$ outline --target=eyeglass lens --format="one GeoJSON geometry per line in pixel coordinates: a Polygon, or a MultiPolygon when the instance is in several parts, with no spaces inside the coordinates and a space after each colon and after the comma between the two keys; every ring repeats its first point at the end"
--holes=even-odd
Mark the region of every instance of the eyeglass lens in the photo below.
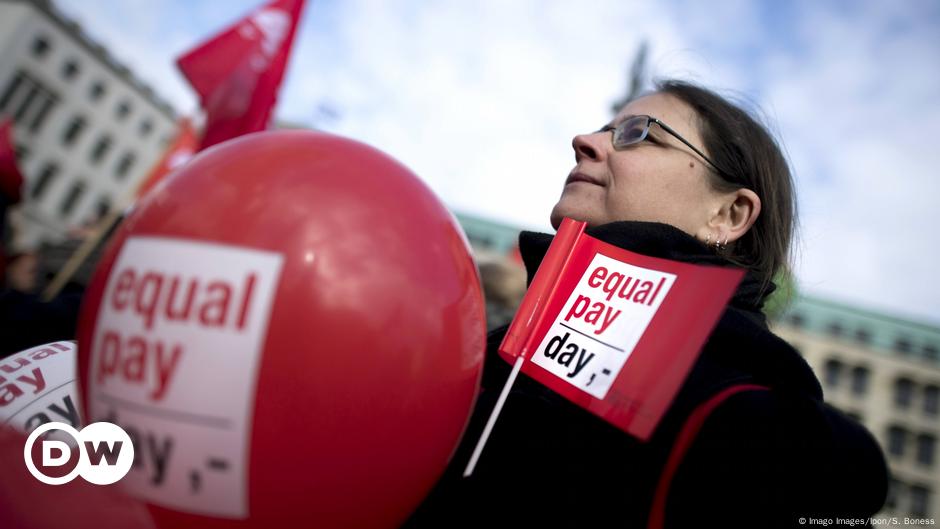
{"type": "Polygon", "coordinates": [[[645,116],[635,116],[620,124],[614,131],[613,143],[615,147],[621,147],[637,143],[645,139],[648,132],[649,122],[649,118],[645,116]]]}

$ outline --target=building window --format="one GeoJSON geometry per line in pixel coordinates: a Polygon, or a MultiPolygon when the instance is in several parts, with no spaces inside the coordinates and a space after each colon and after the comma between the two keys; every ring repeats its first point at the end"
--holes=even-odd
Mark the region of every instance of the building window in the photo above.
{"type": "Polygon", "coordinates": [[[58,96],[24,71],[18,71],[0,97],[0,113],[12,114],[16,123],[26,123],[31,132],[37,132],[41,127],[49,113],[58,100],[58,96]]]}
{"type": "Polygon", "coordinates": [[[940,387],[933,385],[929,385],[924,388],[923,401],[923,410],[926,415],[936,416],[940,410],[940,387]]]}
{"type": "Polygon", "coordinates": [[[829,334],[834,337],[840,337],[843,333],[843,329],[842,325],[838,322],[832,322],[827,325],[826,329],[829,334]]]}
{"type": "Polygon", "coordinates": [[[824,380],[826,385],[831,388],[839,387],[838,386],[842,377],[844,366],[839,360],[833,359],[826,360],[824,367],[824,380]]]}
{"type": "Polygon", "coordinates": [[[33,85],[28,92],[17,109],[14,114],[14,119],[16,123],[22,123],[31,109],[36,108],[35,102],[40,95],[40,89],[37,85],[33,85]]]}
{"type": "Polygon", "coordinates": [[[27,75],[20,70],[7,86],[0,98],[0,111],[4,111],[13,106],[12,103],[17,95],[21,93],[21,87],[29,82],[27,75]]]}
{"type": "Polygon", "coordinates": [[[871,341],[871,334],[869,330],[864,328],[856,329],[855,336],[856,340],[860,343],[868,345],[871,341]]]}
{"type": "Polygon", "coordinates": [[[935,344],[928,344],[924,346],[923,351],[924,356],[929,360],[936,360],[940,359],[940,352],[935,344]]]}
{"type": "Polygon", "coordinates": [[[108,136],[101,136],[93,148],[90,154],[90,161],[95,164],[100,163],[110,149],[112,139],[108,136]]]}
{"type": "Polygon", "coordinates": [[[932,466],[934,461],[934,457],[936,438],[929,434],[920,434],[917,438],[917,442],[916,459],[919,464],[926,466],[932,466]]]}
{"type": "Polygon", "coordinates": [[[23,121],[33,104],[33,103],[39,94],[39,89],[37,85],[33,84],[26,94],[24,99],[21,100],[19,105],[14,114],[14,118],[15,122],[20,123],[23,121]]]}
{"type": "Polygon", "coordinates": [[[43,58],[48,54],[50,47],[47,37],[43,36],[37,36],[34,40],[31,49],[33,56],[37,58],[43,58]]]}
{"type": "Polygon", "coordinates": [[[902,457],[905,451],[905,447],[907,440],[907,432],[903,427],[897,426],[891,426],[888,430],[888,453],[897,457],[902,457]]]}
{"type": "Polygon", "coordinates": [[[140,125],[140,135],[142,138],[148,136],[152,132],[153,128],[153,122],[149,118],[142,121],[140,125]]]}
{"type": "Polygon", "coordinates": [[[803,315],[799,313],[794,313],[789,316],[789,321],[792,326],[798,328],[802,328],[805,324],[805,319],[803,315]]]}
{"type": "Polygon", "coordinates": [[[101,99],[105,92],[105,86],[102,81],[97,81],[92,84],[89,90],[89,96],[92,102],[97,101],[101,99]]]}
{"type": "Polygon", "coordinates": [[[58,174],[59,168],[57,164],[53,162],[47,162],[40,171],[30,192],[30,196],[35,200],[40,199],[58,174]]]}
{"type": "Polygon", "coordinates": [[[886,508],[893,509],[897,506],[897,502],[898,498],[902,493],[903,484],[899,481],[893,478],[890,479],[886,500],[884,504],[886,508]]]}
{"type": "Polygon", "coordinates": [[[62,141],[63,146],[71,146],[80,136],[86,125],[86,121],[84,117],[80,116],[75,116],[68,124],[63,134],[62,141]]]}
{"type": "Polygon", "coordinates": [[[115,173],[115,177],[120,180],[121,180],[126,176],[130,169],[133,165],[135,161],[135,154],[132,152],[126,152],[122,157],[116,167],[115,173]]]}
{"type": "Polygon", "coordinates": [[[929,491],[926,487],[914,485],[910,487],[910,496],[911,500],[910,509],[910,514],[915,517],[926,517],[929,510],[929,491]]]}
{"type": "Polygon", "coordinates": [[[894,388],[894,403],[896,408],[903,409],[908,409],[910,406],[912,401],[914,386],[913,382],[909,379],[905,378],[900,378],[895,381],[894,388]]]}
{"type": "Polygon", "coordinates": [[[125,100],[120,103],[117,107],[116,111],[116,115],[119,120],[122,120],[126,118],[130,112],[131,108],[129,102],[125,100]]]}
{"type": "Polygon", "coordinates": [[[96,221],[103,218],[110,212],[111,208],[111,203],[110,198],[106,196],[101,196],[96,205],[95,214],[96,212],[96,221]]]}
{"type": "Polygon", "coordinates": [[[69,59],[63,66],[62,73],[63,77],[67,80],[71,80],[75,78],[79,72],[79,68],[78,63],[73,59],[69,59]]]}
{"type": "Polygon", "coordinates": [[[49,97],[43,99],[40,103],[37,111],[33,114],[33,118],[30,122],[29,129],[32,133],[38,133],[41,129],[53,107],[57,101],[53,98],[49,97]]]}
{"type": "Polygon", "coordinates": [[[85,189],[85,184],[81,181],[76,181],[72,186],[69,191],[61,202],[59,210],[62,217],[68,216],[74,209],[76,205],[84,193],[85,189]]]}
{"type": "Polygon", "coordinates": [[[902,337],[898,337],[895,341],[894,348],[897,351],[903,353],[907,353],[911,352],[912,348],[911,342],[906,338],[902,337]]]}
{"type": "Polygon", "coordinates": [[[863,395],[867,392],[870,376],[870,372],[868,368],[859,366],[852,369],[851,389],[854,394],[859,396],[863,395]]]}
{"type": "Polygon", "coordinates": [[[22,164],[29,156],[30,152],[29,148],[22,144],[14,144],[14,157],[18,164],[22,164]]]}

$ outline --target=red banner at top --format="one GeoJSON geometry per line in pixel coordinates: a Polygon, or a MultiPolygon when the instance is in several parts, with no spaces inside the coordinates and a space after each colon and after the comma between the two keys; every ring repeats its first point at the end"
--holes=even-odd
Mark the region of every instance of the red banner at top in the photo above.
{"type": "Polygon", "coordinates": [[[501,356],[512,363],[521,355],[526,359],[522,371],[582,407],[640,439],[648,439],[675,396],[745,271],[740,269],[695,265],[641,255],[621,249],[584,234],[584,223],[564,219],[500,347],[501,356]]]}
{"type": "Polygon", "coordinates": [[[201,105],[207,113],[205,131],[200,145],[201,149],[241,135],[266,129],[285,70],[304,0],[274,0],[184,55],[177,60],[178,66],[200,96],[201,105]]]}

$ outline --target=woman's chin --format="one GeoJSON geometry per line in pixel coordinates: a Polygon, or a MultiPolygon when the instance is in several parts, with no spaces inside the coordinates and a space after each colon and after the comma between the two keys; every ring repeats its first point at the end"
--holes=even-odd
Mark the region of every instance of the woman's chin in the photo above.
{"type": "Polygon", "coordinates": [[[550,222],[553,228],[557,231],[564,217],[569,216],[565,214],[565,213],[563,208],[559,208],[560,202],[553,209],[550,215],[550,222]]]}
{"type": "Polygon", "coordinates": [[[570,218],[577,221],[585,221],[592,225],[592,217],[582,208],[573,207],[562,200],[556,204],[551,213],[550,217],[551,225],[557,230],[564,218],[570,218]]]}

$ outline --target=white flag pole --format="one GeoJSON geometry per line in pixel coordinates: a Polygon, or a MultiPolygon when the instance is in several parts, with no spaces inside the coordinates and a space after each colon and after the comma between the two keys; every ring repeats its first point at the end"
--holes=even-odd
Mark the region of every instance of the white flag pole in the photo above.
{"type": "Polygon", "coordinates": [[[514,363],[513,368],[502,390],[494,408],[491,413],[463,474],[464,478],[469,477],[473,472],[484,447],[509,393],[520,371],[525,359],[525,354],[520,354],[514,363]]]}

